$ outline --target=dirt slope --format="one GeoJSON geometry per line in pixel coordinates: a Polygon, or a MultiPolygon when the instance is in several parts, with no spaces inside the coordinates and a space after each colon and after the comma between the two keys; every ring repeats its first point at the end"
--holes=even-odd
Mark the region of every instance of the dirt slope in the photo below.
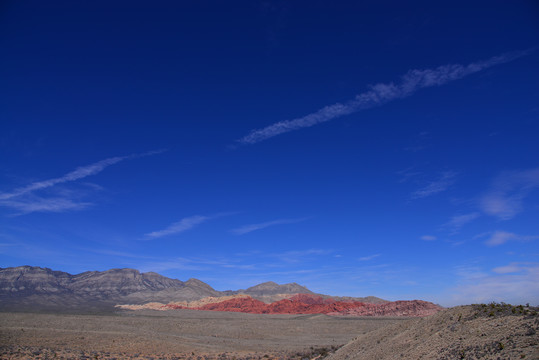
{"type": "Polygon", "coordinates": [[[539,360],[539,317],[536,309],[513,307],[509,305],[470,305],[447,309],[429,317],[414,319],[359,336],[330,356],[326,360],[421,359],[530,359],[539,360]]]}

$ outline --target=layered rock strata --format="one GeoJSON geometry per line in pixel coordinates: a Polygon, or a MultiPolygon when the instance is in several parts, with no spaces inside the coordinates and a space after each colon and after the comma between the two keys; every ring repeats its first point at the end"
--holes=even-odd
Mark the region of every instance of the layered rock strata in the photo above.
{"type": "Polygon", "coordinates": [[[208,298],[193,302],[173,302],[165,304],[150,303],[147,307],[138,305],[118,305],[119,308],[134,310],[145,309],[167,310],[182,309],[235,312],[259,314],[325,314],[335,316],[393,316],[416,317],[428,316],[436,313],[443,308],[432,303],[420,300],[387,302],[379,304],[372,304],[355,301],[337,301],[310,294],[297,294],[287,299],[283,299],[268,304],[249,296],[241,295],[218,298],[208,298]]]}

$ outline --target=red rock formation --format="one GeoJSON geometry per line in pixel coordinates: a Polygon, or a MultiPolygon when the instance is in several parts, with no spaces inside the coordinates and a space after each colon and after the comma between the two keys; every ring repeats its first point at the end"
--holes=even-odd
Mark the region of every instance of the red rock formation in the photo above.
{"type": "Polygon", "coordinates": [[[324,299],[323,297],[315,295],[307,294],[297,294],[289,298],[290,300],[295,301],[301,302],[305,304],[330,304],[336,301],[330,298],[324,299]]]}
{"type": "MultiPolygon", "coordinates": [[[[345,315],[350,316],[427,316],[435,313],[443,308],[428,302],[418,300],[410,301],[399,301],[380,304],[373,304],[358,302],[350,302],[336,301],[316,296],[303,294],[299,294],[289,299],[285,299],[269,304],[264,303],[250,297],[236,298],[220,302],[208,304],[193,309],[201,310],[238,312],[260,314],[324,314],[341,316],[345,315]]],[[[170,309],[183,308],[185,307],[170,304],[165,306],[170,309]]]]}
{"type": "Polygon", "coordinates": [[[295,300],[288,299],[284,299],[267,305],[267,313],[272,314],[305,314],[322,313],[319,311],[323,311],[323,305],[311,304],[306,304],[302,302],[295,300]]]}
{"type": "Polygon", "coordinates": [[[268,305],[258,300],[254,299],[250,297],[245,297],[241,298],[236,298],[217,303],[208,304],[195,309],[199,310],[224,311],[236,312],[253,313],[259,314],[268,313],[264,311],[268,305]]]}

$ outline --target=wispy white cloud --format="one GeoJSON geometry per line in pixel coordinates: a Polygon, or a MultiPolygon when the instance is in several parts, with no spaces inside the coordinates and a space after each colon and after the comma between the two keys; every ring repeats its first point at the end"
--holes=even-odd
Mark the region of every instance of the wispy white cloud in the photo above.
{"type": "Polygon", "coordinates": [[[290,264],[296,264],[308,261],[318,257],[325,257],[335,251],[328,249],[303,249],[301,250],[292,250],[283,252],[275,253],[265,253],[263,252],[259,254],[259,258],[272,258],[271,265],[273,267],[287,266],[290,264]]]}
{"type": "Polygon", "coordinates": [[[507,220],[512,218],[524,209],[523,204],[524,200],[531,192],[539,187],[539,168],[525,170],[505,172],[496,177],[487,193],[480,198],[479,205],[482,211],[489,215],[497,217],[502,220],[507,220]]]}
{"type": "Polygon", "coordinates": [[[409,167],[407,168],[397,172],[397,174],[402,178],[398,181],[401,183],[406,182],[419,176],[423,174],[422,173],[418,171],[413,167],[409,167]]]}
{"type": "Polygon", "coordinates": [[[427,131],[422,131],[414,137],[413,142],[414,143],[404,148],[405,151],[416,152],[423,150],[428,147],[426,140],[427,140],[429,136],[429,132],[427,131]]]}
{"type": "Polygon", "coordinates": [[[197,215],[186,217],[178,221],[173,223],[164,229],[151,232],[144,235],[146,239],[154,239],[170,235],[175,234],[181,233],[191,229],[207,221],[219,218],[224,216],[228,216],[236,214],[236,212],[223,212],[212,215],[207,216],[197,215]]]}
{"type": "Polygon", "coordinates": [[[234,271],[234,278],[272,272],[277,274],[276,269],[286,269],[286,273],[290,274],[296,271],[305,271],[310,272],[315,270],[302,268],[304,266],[312,265],[312,260],[324,257],[331,253],[331,250],[317,249],[306,249],[304,250],[295,250],[276,253],[269,253],[262,251],[253,251],[246,253],[226,257],[209,255],[201,257],[194,256],[182,257],[173,257],[158,259],[149,259],[152,261],[141,262],[137,258],[137,268],[147,271],[190,270],[196,270],[199,272],[206,272],[214,276],[217,274],[230,271],[234,271]],[[299,267],[303,269],[298,270],[291,270],[299,267]],[[242,272],[243,269],[248,272],[242,272]]]}
{"type": "Polygon", "coordinates": [[[260,223],[247,225],[231,230],[232,233],[239,235],[243,235],[254,231],[263,229],[272,226],[285,224],[289,224],[298,223],[306,220],[308,218],[297,218],[293,219],[281,219],[260,223]]]}
{"type": "Polygon", "coordinates": [[[89,252],[103,255],[112,256],[117,259],[118,258],[142,259],[157,259],[157,257],[153,256],[149,256],[137,254],[129,252],[123,251],[112,250],[96,248],[81,248],[80,250],[85,252],[89,252]]]}
{"type": "Polygon", "coordinates": [[[108,167],[124,160],[157,154],[165,150],[159,150],[138,154],[108,158],[89,165],[79,167],[72,171],[60,177],[34,182],[22,187],[17,188],[9,192],[4,192],[0,193],[0,206],[8,207],[20,211],[21,213],[42,212],[58,212],[79,209],[89,206],[92,203],[75,201],[81,192],[65,192],[61,193],[57,190],[55,196],[36,195],[36,192],[44,191],[55,187],[58,185],[76,181],[100,173],[108,167]]]}
{"type": "Polygon", "coordinates": [[[513,233],[502,231],[495,231],[489,238],[489,239],[485,241],[485,244],[489,246],[496,246],[501,245],[509,241],[518,239],[519,235],[513,233]]]}
{"type": "Polygon", "coordinates": [[[223,267],[232,269],[247,270],[253,270],[258,268],[258,265],[252,264],[225,264],[227,265],[223,265],[223,267]]]}
{"type": "MultiPolygon", "coordinates": [[[[80,253],[73,252],[71,248],[64,246],[53,246],[50,242],[41,240],[41,241],[26,239],[22,240],[15,236],[8,236],[9,241],[0,246],[0,253],[4,253],[13,259],[19,259],[19,264],[51,264],[51,262],[58,263],[67,264],[73,261],[73,259],[77,259],[78,264],[84,263],[87,259],[81,259],[80,253]]],[[[32,231],[28,233],[34,233],[32,231]]]]}
{"type": "Polygon", "coordinates": [[[295,250],[287,251],[282,253],[274,254],[273,255],[278,257],[293,256],[300,256],[298,257],[309,255],[324,255],[328,254],[332,252],[332,250],[324,249],[308,249],[304,250],[295,250]]]}
{"type": "Polygon", "coordinates": [[[484,243],[488,246],[498,246],[510,241],[521,241],[525,242],[539,239],[539,236],[521,235],[509,232],[497,230],[497,231],[481,234],[474,238],[482,238],[489,237],[484,243]]]}
{"type": "Polygon", "coordinates": [[[11,243],[0,243],[0,254],[5,253],[7,253],[10,248],[17,246],[17,244],[11,243]]]}
{"type": "Polygon", "coordinates": [[[127,158],[128,157],[116,157],[105,159],[90,165],[79,167],[73,171],[68,173],[61,177],[32,183],[24,187],[19,188],[9,193],[0,193],[0,200],[9,199],[31,192],[51,187],[63,183],[78,180],[99,173],[109,166],[117,163],[127,158]]]}
{"type": "Polygon", "coordinates": [[[314,256],[325,256],[334,252],[334,250],[328,249],[320,249],[312,248],[310,249],[292,250],[281,252],[272,253],[270,252],[258,250],[253,250],[246,252],[237,253],[235,254],[237,257],[258,258],[276,258],[280,259],[287,258],[287,259],[294,258],[298,259],[311,257],[314,256]]]}
{"type": "Polygon", "coordinates": [[[18,188],[9,193],[0,193],[0,200],[4,200],[12,198],[31,192],[51,187],[63,183],[79,180],[86,177],[100,173],[106,168],[123,160],[156,154],[163,152],[165,150],[161,150],[157,151],[153,151],[141,154],[134,154],[126,156],[108,158],[89,165],[79,167],[72,171],[60,177],[41,181],[34,182],[26,186],[18,188]]]}
{"type": "Polygon", "coordinates": [[[381,83],[371,86],[369,90],[344,103],[338,103],[327,106],[315,112],[299,118],[278,122],[264,128],[251,131],[251,133],[236,141],[241,144],[254,144],[278,135],[332,120],[339,117],[374,107],[380,106],[393,100],[409,97],[419,89],[442,85],[465,77],[496,65],[506,63],[530,53],[528,51],[501,54],[484,61],[480,61],[466,65],[456,64],[445,65],[434,69],[418,70],[411,70],[403,76],[399,83],[381,83]]]}
{"type": "Polygon", "coordinates": [[[359,261],[369,261],[382,255],[380,254],[374,254],[372,255],[359,258],[359,261]]]}
{"type": "Polygon", "coordinates": [[[420,237],[421,240],[428,241],[433,241],[437,239],[437,237],[436,236],[428,235],[424,235],[420,237]]]}
{"type": "Polygon", "coordinates": [[[0,205],[14,209],[18,211],[18,215],[36,212],[62,212],[68,210],[77,210],[85,208],[93,204],[89,202],[78,202],[73,199],[56,197],[52,198],[46,198],[34,196],[17,199],[0,200],[0,205]]]}
{"type": "Polygon", "coordinates": [[[453,171],[447,171],[442,173],[438,179],[431,181],[428,184],[412,193],[412,199],[418,199],[427,197],[444,191],[448,189],[455,181],[457,173],[453,171]]]}
{"type": "Polygon", "coordinates": [[[219,268],[218,272],[224,269],[252,269],[256,267],[251,264],[242,264],[238,263],[237,259],[206,256],[208,257],[177,257],[157,260],[148,262],[142,265],[145,271],[155,271],[180,270],[192,270],[214,272],[219,268]]]}
{"type": "Polygon", "coordinates": [[[148,262],[144,263],[140,263],[137,265],[138,269],[142,272],[155,272],[160,273],[166,271],[174,270],[191,271],[206,271],[210,269],[210,268],[186,262],[181,259],[171,259],[169,260],[148,262]]]}
{"type": "Polygon", "coordinates": [[[444,223],[444,227],[450,228],[453,232],[457,232],[461,227],[470,222],[481,216],[478,212],[473,212],[471,213],[453,216],[450,221],[445,224],[444,223]]]}
{"type": "Polygon", "coordinates": [[[211,216],[205,216],[196,215],[188,217],[181,219],[181,220],[170,225],[166,228],[161,230],[151,232],[146,234],[145,236],[150,239],[160,238],[161,237],[180,233],[188,230],[213,218],[211,216]]]}
{"type": "Polygon", "coordinates": [[[493,269],[494,275],[485,271],[474,271],[474,274],[467,274],[459,270],[460,284],[451,290],[451,305],[475,303],[482,303],[494,301],[516,304],[521,304],[530,303],[534,305],[539,305],[539,286],[537,286],[537,280],[539,277],[539,264],[534,264],[520,265],[517,270],[516,264],[511,264],[493,269]]]}
{"type": "Polygon", "coordinates": [[[521,272],[524,268],[520,265],[517,263],[511,263],[511,264],[494,268],[495,269],[492,269],[493,272],[499,274],[504,274],[517,273],[521,272]]]}

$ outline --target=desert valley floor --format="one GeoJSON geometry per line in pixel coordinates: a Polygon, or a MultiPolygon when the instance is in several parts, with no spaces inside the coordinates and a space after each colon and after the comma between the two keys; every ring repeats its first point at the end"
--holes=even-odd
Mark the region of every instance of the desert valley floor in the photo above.
{"type": "Polygon", "coordinates": [[[333,317],[325,315],[265,315],[191,310],[178,310],[162,311],[145,310],[141,311],[124,311],[114,314],[90,315],[15,313],[0,313],[0,342],[3,346],[2,358],[52,358],[61,356],[75,358],[83,356],[103,358],[126,357],[186,358],[211,357],[243,358],[252,356],[278,358],[309,357],[318,351],[323,352],[344,345],[357,335],[375,330],[390,324],[401,322],[406,318],[385,318],[333,317]]]}
{"type": "Polygon", "coordinates": [[[128,311],[104,314],[67,314],[0,312],[0,359],[143,359],[234,360],[298,359],[356,360],[385,359],[483,359],[487,360],[524,359],[539,360],[539,308],[494,304],[471,305],[445,309],[431,316],[415,318],[391,317],[335,317],[321,314],[296,315],[253,314],[213,311],[201,311],[185,309],[160,311],[152,310],[128,311]]]}

